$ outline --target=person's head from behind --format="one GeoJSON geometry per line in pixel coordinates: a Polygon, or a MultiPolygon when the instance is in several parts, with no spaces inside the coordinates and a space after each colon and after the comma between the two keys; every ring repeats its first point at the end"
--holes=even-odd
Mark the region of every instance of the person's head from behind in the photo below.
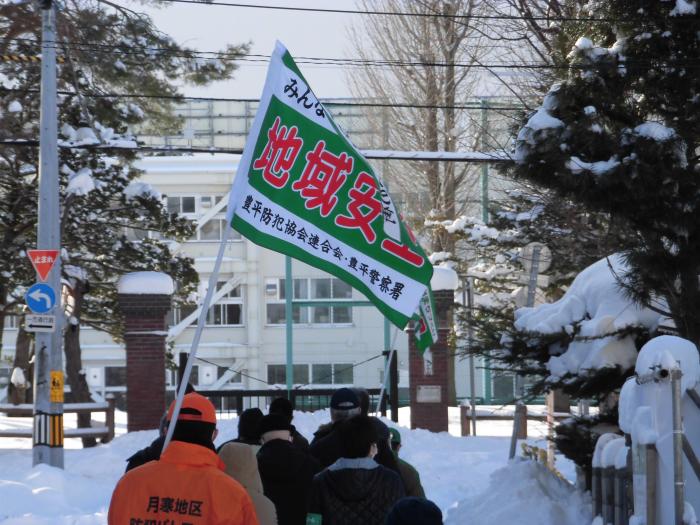
{"type": "Polygon", "coordinates": [[[385,525],[443,525],[442,517],[442,513],[435,503],[427,499],[415,497],[406,497],[397,502],[387,515],[385,525]]]}
{"type": "Polygon", "coordinates": [[[376,426],[368,416],[358,415],[347,419],[341,423],[340,429],[341,453],[342,457],[351,459],[356,458],[374,457],[377,453],[377,444],[379,439],[376,426]]]}
{"type": "Polygon", "coordinates": [[[293,408],[291,402],[286,398],[282,397],[278,397],[271,402],[269,409],[269,414],[276,414],[284,417],[291,423],[293,416],[293,408]]]}
{"type": "Polygon", "coordinates": [[[258,430],[262,443],[264,444],[277,439],[285,441],[291,441],[291,426],[286,417],[278,414],[269,414],[260,419],[258,430]]]}
{"type": "Polygon", "coordinates": [[[350,388],[341,388],[335,392],[331,398],[330,404],[331,420],[335,422],[361,414],[360,404],[356,394],[350,388]]]}
{"type": "Polygon", "coordinates": [[[238,439],[247,442],[257,442],[260,436],[258,432],[259,423],[263,416],[263,412],[258,408],[251,408],[243,411],[239,417],[238,426],[238,439]]]}
{"type": "Polygon", "coordinates": [[[353,387],[351,390],[354,392],[358,399],[360,406],[360,413],[367,416],[369,412],[370,398],[369,394],[365,388],[359,387],[353,387]]]}
{"type": "MultiPolygon", "coordinates": [[[[216,412],[213,404],[205,397],[196,393],[191,393],[184,396],[172,438],[175,441],[180,441],[200,445],[209,448],[213,448],[213,442],[217,436],[216,421],[216,412]]],[[[172,424],[174,409],[176,401],[173,400],[168,411],[168,425],[172,424]]]]}
{"type": "Polygon", "coordinates": [[[390,428],[390,442],[391,448],[397,455],[401,447],[401,435],[398,429],[394,428],[390,428]]]}

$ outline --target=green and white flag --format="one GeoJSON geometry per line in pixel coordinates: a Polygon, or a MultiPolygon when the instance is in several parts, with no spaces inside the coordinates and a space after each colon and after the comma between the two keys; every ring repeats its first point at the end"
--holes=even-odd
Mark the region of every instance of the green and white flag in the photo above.
{"type": "Polygon", "coordinates": [[[424,349],[437,338],[429,283],[434,270],[426,255],[400,217],[385,186],[366,160],[334,122],[330,115],[316,97],[285,47],[278,42],[271,60],[261,101],[240,162],[231,194],[228,210],[231,226],[257,244],[293,257],[336,276],[361,292],[394,324],[403,329],[412,318],[423,331],[416,334],[420,348],[424,349]]]}

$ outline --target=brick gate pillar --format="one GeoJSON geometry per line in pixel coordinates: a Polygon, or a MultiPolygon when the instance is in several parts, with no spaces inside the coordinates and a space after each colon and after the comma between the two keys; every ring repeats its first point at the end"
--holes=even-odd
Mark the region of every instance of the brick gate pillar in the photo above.
{"type": "Polygon", "coordinates": [[[431,286],[433,290],[437,320],[438,341],[422,354],[416,348],[414,336],[409,336],[409,366],[411,421],[411,428],[422,428],[435,432],[448,431],[448,376],[450,368],[448,364],[449,353],[448,337],[453,325],[454,290],[457,288],[458,280],[456,272],[449,268],[435,267],[431,286]]]}
{"type": "Polygon", "coordinates": [[[171,307],[171,297],[174,291],[173,281],[168,275],[157,272],[134,272],[123,276],[118,283],[118,300],[125,324],[127,383],[126,403],[127,409],[127,428],[128,432],[158,428],[165,406],[165,354],[167,329],[166,316],[171,307]]]}

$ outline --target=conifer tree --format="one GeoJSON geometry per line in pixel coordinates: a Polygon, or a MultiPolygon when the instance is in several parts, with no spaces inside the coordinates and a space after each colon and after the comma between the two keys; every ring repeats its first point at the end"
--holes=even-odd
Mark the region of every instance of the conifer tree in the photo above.
{"type": "MultiPolygon", "coordinates": [[[[161,194],[138,180],[140,172],[131,165],[137,157],[136,143],[129,130],[146,120],[164,130],[178,125],[172,110],[179,97],[177,80],[201,85],[232,76],[236,61],[248,46],[229,46],[214,58],[202,59],[194,50],[178,45],[172,38],[158,30],[147,15],[105,0],[67,0],[59,5],[57,23],[59,144],[62,256],[67,327],[64,333],[67,377],[74,399],[84,401],[90,397],[82,368],[79,337],[81,325],[103,330],[119,341],[123,329],[116,301],[115,282],[123,273],[147,269],[168,273],[178,284],[177,301],[186,301],[195,289],[198,278],[191,259],[178,255],[176,241],[192,236],[193,228],[187,221],[167,212],[161,194]]],[[[24,252],[36,245],[36,221],[38,149],[32,141],[38,140],[40,68],[36,62],[0,62],[0,128],[2,132],[0,152],[0,328],[5,316],[22,313],[22,293],[35,277],[24,252]]],[[[34,58],[40,54],[41,12],[33,2],[0,6],[1,53],[34,58]]]]}
{"type": "Polygon", "coordinates": [[[623,284],[632,298],[649,307],[663,310],[673,321],[678,334],[696,343],[700,343],[700,290],[697,283],[700,270],[700,231],[696,217],[700,196],[698,150],[700,138],[700,77],[697,73],[697,59],[700,49],[697,33],[700,22],[694,3],[613,0],[590,4],[591,15],[601,21],[591,25],[591,38],[580,37],[571,53],[569,74],[566,80],[553,86],[543,103],[518,134],[515,153],[515,176],[537,182],[563,196],[579,202],[588,209],[607,213],[628,225],[635,234],[634,242],[625,252],[631,271],[623,284]]]}

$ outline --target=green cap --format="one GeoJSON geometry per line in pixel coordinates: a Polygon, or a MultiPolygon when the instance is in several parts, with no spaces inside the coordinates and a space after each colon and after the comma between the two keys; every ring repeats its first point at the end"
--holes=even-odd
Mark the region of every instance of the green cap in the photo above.
{"type": "Polygon", "coordinates": [[[394,428],[390,428],[391,442],[392,443],[400,444],[401,442],[401,436],[400,432],[396,429],[394,428]]]}

